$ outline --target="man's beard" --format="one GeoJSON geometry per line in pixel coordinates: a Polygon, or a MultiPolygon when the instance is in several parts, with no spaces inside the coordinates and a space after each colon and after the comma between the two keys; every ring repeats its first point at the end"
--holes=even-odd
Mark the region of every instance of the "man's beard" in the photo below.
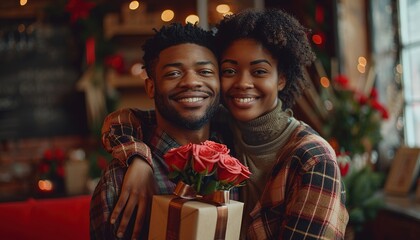
{"type": "Polygon", "coordinates": [[[213,103],[207,107],[205,114],[201,118],[195,119],[182,117],[176,110],[168,105],[166,101],[164,101],[165,97],[164,97],[156,90],[154,99],[155,101],[155,106],[158,111],[162,117],[181,128],[189,130],[198,130],[208,123],[218,109],[220,96],[217,94],[213,103]]]}

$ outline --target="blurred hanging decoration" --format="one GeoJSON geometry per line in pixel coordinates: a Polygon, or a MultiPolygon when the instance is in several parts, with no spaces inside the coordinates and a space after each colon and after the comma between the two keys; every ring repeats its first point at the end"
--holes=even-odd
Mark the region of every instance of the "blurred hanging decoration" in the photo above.
{"type": "Polygon", "coordinates": [[[93,2],[87,2],[83,0],[69,0],[66,6],[66,10],[71,14],[70,19],[71,22],[74,23],[78,21],[79,19],[83,20],[88,18],[91,10],[93,8],[97,5],[93,2]]]}
{"type": "Polygon", "coordinates": [[[104,71],[105,60],[108,56],[113,54],[114,49],[110,41],[104,38],[103,21],[105,15],[114,9],[118,9],[118,2],[114,1],[95,0],[67,0],[63,8],[68,15],[70,25],[78,39],[78,43],[84,51],[84,59],[82,67],[83,73],[78,82],[76,87],[85,92],[85,98],[88,121],[92,132],[97,133],[100,129],[103,119],[109,111],[112,111],[113,102],[115,102],[111,95],[107,93],[104,71]]]}

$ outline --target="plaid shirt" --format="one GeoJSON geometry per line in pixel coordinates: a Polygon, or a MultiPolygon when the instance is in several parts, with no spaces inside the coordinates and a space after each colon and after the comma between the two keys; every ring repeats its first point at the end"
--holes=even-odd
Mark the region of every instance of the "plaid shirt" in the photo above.
{"type": "Polygon", "coordinates": [[[348,215],[345,205],[345,191],[341,181],[339,169],[333,151],[327,142],[323,139],[311,128],[305,124],[301,124],[295,131],[285,145],[279,152],[278,160],[273,169],[261,197],[250,215],[252,221],[247,231],[247,239],[343,239],[348,219],[348,215]]]}
{"type": "MultiPolygon", "coordinates": [[[[291,137],[286,145],[281,149],[279,159],[272,172],[263,194],[251,214],[252,222],[248,230],[248,239],[342,239],[348,219],[348,214],[344,206],[345,196],[334,154],[328,144],[319,135],[306,125],[301,125],[291,137]]],[[[146,125],[154,121],[149,113],[131,109],[120,111],[110,115],[105,121],[103,131],[103,140],[104,146],[108,151],[112,152],[114,157],[120,161],[115,160],[114,165],[126,165],[126,160],[136,155],[148,157],[148,150],[143,147],[141,128],[143,123],[143,131],[149,129],[146,125]],[[112,151],[113,147],[116,151],[112,151]]],[[[101,222],[105,226],[115,204],[121,189],[103,189],[101,194],[103,199],[109,198],[108,194],[113,195],[114,201],[109,200],[109,206],[104,199],[102,205],[108,217],[104,217],[96,222],[101,222]],[[116,193],[106,194],[113,191],[116,193]]],[[[112,177],[121,183],[117,186],[121,186],[122,179],[112,177]]],[[[149,156],[148,163],[155,164],[149,156]]],[[[224,123],[224,127],[229,125],[224,123]]],[[[91,207],[91,212],[95,209],[91,207]]]]}
{"type": "MultiPolygon", "coordinates": [[[[104,172],[93,194],[90,209],[90,231],[91,239],[116,239],[116,232],[120,219],[117,219],[116,224],[111,225],[109,221],[111,214],[118,200],[121,190],[124,176],[127,170],[127,160],[131,159],[135,156],[140,156],[147,160],[153,167],[154,175],[158,189],[156,194],[172,194],[175,184],[168,179],[168,168],[162,157],[169,149],[181,146],[178,143],[164,132],[158,129],[155,123],[155,115],[151,112],[132,109],[123,109],[112,113],[106,117],[102,130],[103,134],[103,147],[112,154],[114,158],[104,172]],[[143,139],[145,143],[139,141],[143,139]]],[[[135,218],[135,214],[133,214],[130,221],[123,239],[130,239],[134,226],[135,218]]],[[[212,132],[210,140],[220,142],[218,136],[212,132]]],[[[238,195],[237,193],[232,196],[238,195]]]]}

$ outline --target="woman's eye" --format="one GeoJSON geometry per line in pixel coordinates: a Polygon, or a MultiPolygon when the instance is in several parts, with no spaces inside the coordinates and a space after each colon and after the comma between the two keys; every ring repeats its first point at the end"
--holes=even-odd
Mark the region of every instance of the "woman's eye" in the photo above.
{"type": "Polygon", "coordinates": [[[222,75],[225,76],[231,76],[235,74],[237,72],[233,69],[227,68],[229,69],[223,69],[222,71],[222,75]]]}
{"type": "Polygon", "coordinates": [[[258,69],[254,71],[254,74],[257,75],[262,75],[267,73],[269,72],[263,69],[258,69]]]}

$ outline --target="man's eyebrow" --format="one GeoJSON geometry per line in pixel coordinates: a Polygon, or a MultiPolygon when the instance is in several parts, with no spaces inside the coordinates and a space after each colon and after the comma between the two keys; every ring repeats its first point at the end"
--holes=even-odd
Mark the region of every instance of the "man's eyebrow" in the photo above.
{"type": "Polygon", "coordinates": [[[225,63],[229,63],[237,65],[239,63],[237,61],[230,59],[226,59],[222,61],[221,64],[225,63]]]}
{"type": "Polygon", "coordinates": [[[178,67],[182,66],[182,63],[178,62],[174,62],[176,63],[170,63],[163,65],[161,69],[162,69],[169,67],[178,67]]]}
{"type": "Polygon", "coordinates": [[[249,64],[253,65],[261,63],[266,63],[271,66],[272,66],[270,62],[267,60],[263,59],[259,59],[254,61],[253,61],[249,64]]]}
{"type": "Polygon", "coordinates": [[[210,61],[199,61],[195,64],[198,65],[206,65],[210,64],[215,66],[215,65],[212,61],[208,60],[210,61]]]}

